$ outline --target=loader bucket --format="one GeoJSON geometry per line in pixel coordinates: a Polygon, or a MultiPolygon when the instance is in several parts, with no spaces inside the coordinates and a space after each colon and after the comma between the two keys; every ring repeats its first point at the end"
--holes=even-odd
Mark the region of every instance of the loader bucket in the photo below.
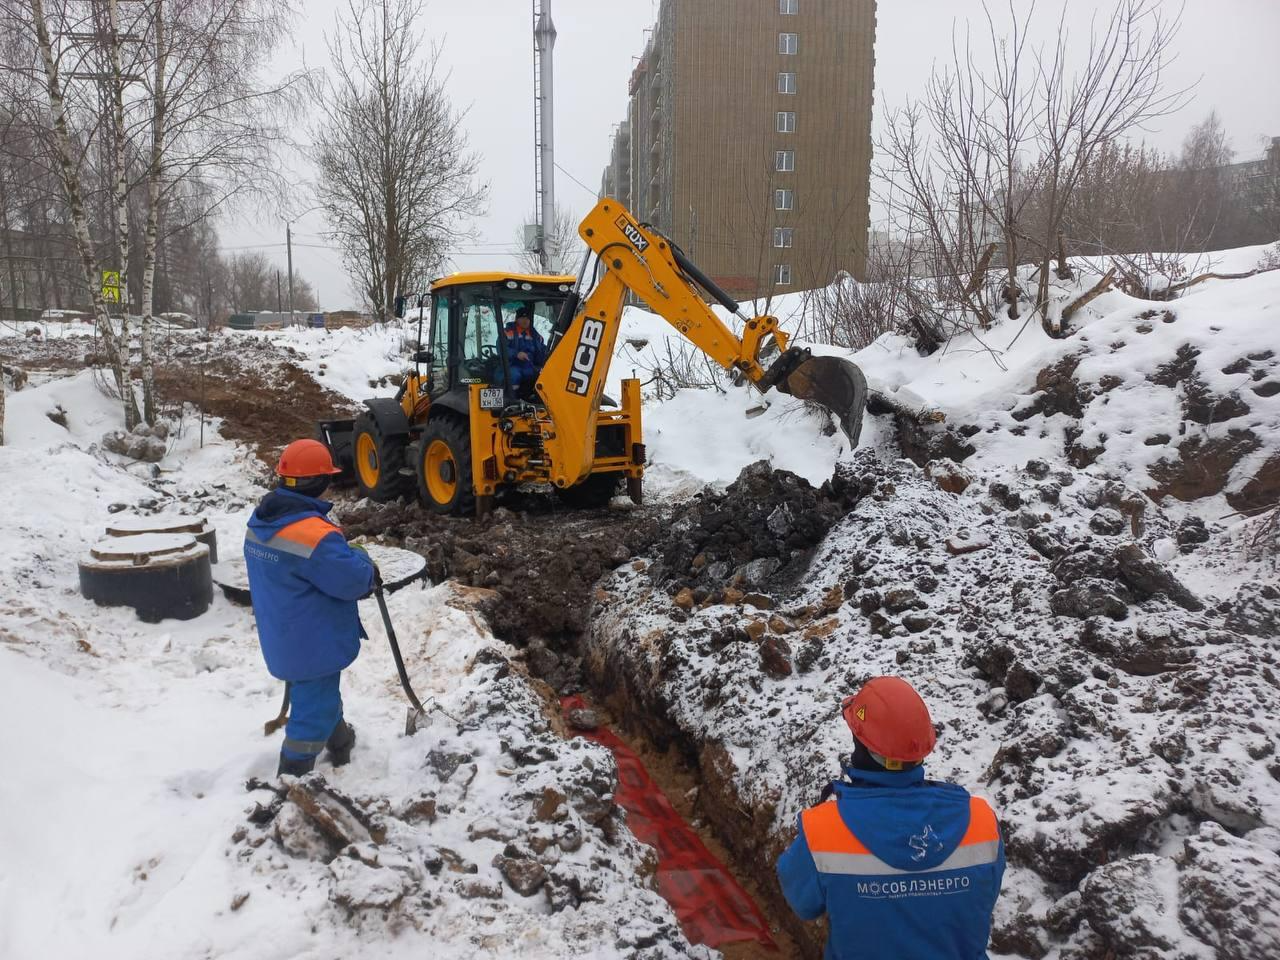
{"type": "Polygon", "coordinates": [[[776,386],[779,391],[826,408],[838,419],[842,430],[849,439],[851,446],[857,446],[861,432],[867,394],[866,380],[860,368],[851,362],[837,357],[811,355],[799,362],[776,386]]]}
{"type": "Polygon", "coordinates": [[[354,456],[352,447],[353,441],[354,419],[318,421],[315,435],[329,450],[335,464],[342,472],[337,479],[339,483],[354,483],[354,456]]]}

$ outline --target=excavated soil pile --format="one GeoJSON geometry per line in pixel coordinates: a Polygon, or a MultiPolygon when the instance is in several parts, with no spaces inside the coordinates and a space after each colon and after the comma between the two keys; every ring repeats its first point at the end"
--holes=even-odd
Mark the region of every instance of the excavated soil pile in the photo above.
{"type": "Polygon", "coordinates": [[[94,338],[87,336],[28,336],[7,338],[0,342],[0,364],[28,372],[47,372],[60,374],[66,371],[76,371],[88,365],[94,351],[94,338]]]}
{"type": "MultiPolygon", "coordinates": [[[[286,783],[250,779],[246,785],[254,802],[230,839],[228,855],[285,895],[308,896],[319,886],[331,906],[313,917],[319,937],[331,926],[352,926],[373,938],[420,933],[425,941],[457,943],[458,956],[500,953],[523,936],[557,944],[565,956],[592,954],[601,944],[614,943],[620,955],[645,960],[709,960],[709,951],[686,943],[661,897],[645,883],[657,864],[653,852],[623,829],[623,815],[613,800],[619,769],[607,749],[562,738],[535,689],[497,649],[481,648],[469,666],[465,699],[453,707],[463,719],[456,724],[436,722],[403,752],[400,779],[375,778],[373,784],[319,771],[286,783]]],[[[232,899],[232,912],[250,898],[248,889],[232,899]]]]}
{"type": "Polygon", "coordinates": [[[156,385],[161,404],[177,406],[187,402],[202,407],[207,415],[222,418],[221,436],[251,445],[265,464],[274,465],[278,453],[290,440],[315,436],[317,420],[353,416],[357,406],[344,397],[320,386],[311,375],[285,358],[291,350],[260,339],[233,339],[216,337],[210,345],[192,342],[173,348],[167,361],[157,362],[156,385]]]}
{"type": "MultiPolygon", "coordinates": [[[[251,445],[264,464],[274,466],[280,449],[293,439],[315,436],[317,420],[353,416],[358,406],[341,395],[321,387],[311,375],[293,362],[301,356],[291,347],[260,338],[217,335],[206,341],[202,332],[192,331],[158,338],[155,361],[157,394],[162,414],[181,410],[185,403],[202,408],[207,416],[222,418],[221,436],[251,445]]],[[[36,374],[69,372],[106,362],[91,336],[8,339],[0,347],[0,366],[36,374]]],[[[108,369],[101,370],[104,385],[111,381],[108,369]]],[[[134,377],[142,376],[135,355],[134,377]]]]}
{"type": "Polygon", "coordinates": [[[343,512],[344,527],[349,537],[372,536],[423,554],[428,560],[428,577],[436,583],[448,579],[494,591],[485,613],[495,635],[512,644],[532,647],[529,666],[559,689],[568,685],[573,671],[561,668],[560,658],[576,653],[576,640],[587,628],[590,604],[597,579],[643,552],[660,536],[663,521],[657,510],[564,510],[551,496],[525,495],[509,500],[516,509],[500,507],[483,520],[442,516],[428,512],[418,502],[364,503],[343,512]]]}
{"type": "Polygon", "coordinates": [[[439,516],[408,500],[383,505],[364,502],[342,511],[342,522],[349,537],[370,536],[423,554],[428,560],[428,577],[437,582],[449,579],[493,591],[486,614],[496,636],[530,650],[530,667],[559,690],[577,690],[577,640],[586,633],[598,579],[641,555],[660,555],[653,577],[667,592],[702,603],[709,597],[777,587],[800,576],[813,549],[863,492],[861,479],[841,475],[817,489],[798,476],[760,463],[750,466],[723,493],[708,489],[677,508],[673,517],[655,507],[629,511],[561,509],[553,497],[528,494],[512,497],[485,520],[439,516]]]}
{"type": "Polygon", "coordinates": [[[766,460],[749,465],[722,493],[708,488],[678,509],[663,541],[655,546],[659,560],[650,572],[652,580],[663,583],[673,595],[688,590],[695,603],[723,600],[724,589],[773,590],[793,584],[806,568],[813,550],[866,491],[861,479],[841,473],[818,489],[804,479],[787,471],[775,471],[766,460]]]}

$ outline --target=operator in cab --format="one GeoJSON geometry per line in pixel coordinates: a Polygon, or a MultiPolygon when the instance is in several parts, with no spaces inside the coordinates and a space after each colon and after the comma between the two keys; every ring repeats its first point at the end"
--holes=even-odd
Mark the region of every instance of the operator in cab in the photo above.
{"type": "Polygon", "coordinates": [[[992,917],[1006,862],[997,818],[988,803],[954,784],[925,780],[922,762],[936,744],[935,730],[926,704],[910,684],[898,677],[875,677],[842,703],[842,713],[853,735],[854,747],[841,779],[824,789],[821,802],[800,814],[798,835],[776,865],[781,888],[791,908],[803,919],[830,918],[825,959],[881,957],[896,960],[982,960],[986,957],[992,917]]]}
{"type": "Polygon", "coordinates": [[[508,360],[512,380],[511,388],[518,393],[528,389],[536,380],[539,372],[546,359],[547,351],[545,342],[533,325],[533,310],[528,304],[523,304],[517,308],[514,319],[505,325],[505,331],[508,360]]]}

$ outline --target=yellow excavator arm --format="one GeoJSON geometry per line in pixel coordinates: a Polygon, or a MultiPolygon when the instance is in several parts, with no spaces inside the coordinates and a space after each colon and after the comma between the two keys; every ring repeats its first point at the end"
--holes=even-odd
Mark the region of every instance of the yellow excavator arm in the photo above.
{"type": "Polygon", "coordinates": [[[851,443],[856,444],[865,403],[866,383],[857,366],[836,357],[812,356],[808,350],[788,347],[788,337],[773,316],[745,317],[736,302],[697,269],[673,242],[634,218],[619,202],[605,197],[582,221],[578,233],[599,259],[601,277],[554,343],[536,387],[554,430],[545,438],[552,467],[552,483],[570,487],[589,473],[594,456],[594,439],[600,404],[620,326],[626,293],[632,292],[724,370],[737,372],[763,392],[772,387],[826,407],[838,418],[851,443]],[[714,313],[700,295],[695,283],[744,323],[740,337],[714,313]],[[767,370],[760,362],[761,348],[772,339],[780,353],[767,370]]]}

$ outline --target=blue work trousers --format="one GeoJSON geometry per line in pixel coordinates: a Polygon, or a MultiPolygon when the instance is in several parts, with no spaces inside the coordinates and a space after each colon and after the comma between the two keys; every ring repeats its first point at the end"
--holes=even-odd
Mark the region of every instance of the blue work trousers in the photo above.
{"type": "Polygon", "coordinates": [[[340,688],[341,671],[313,679],[290,682],[291,706],[281,753],[283,757],[293,760],[303,760],[315,757],[324,749],[329,738],[344,716],[340,688]]]}

